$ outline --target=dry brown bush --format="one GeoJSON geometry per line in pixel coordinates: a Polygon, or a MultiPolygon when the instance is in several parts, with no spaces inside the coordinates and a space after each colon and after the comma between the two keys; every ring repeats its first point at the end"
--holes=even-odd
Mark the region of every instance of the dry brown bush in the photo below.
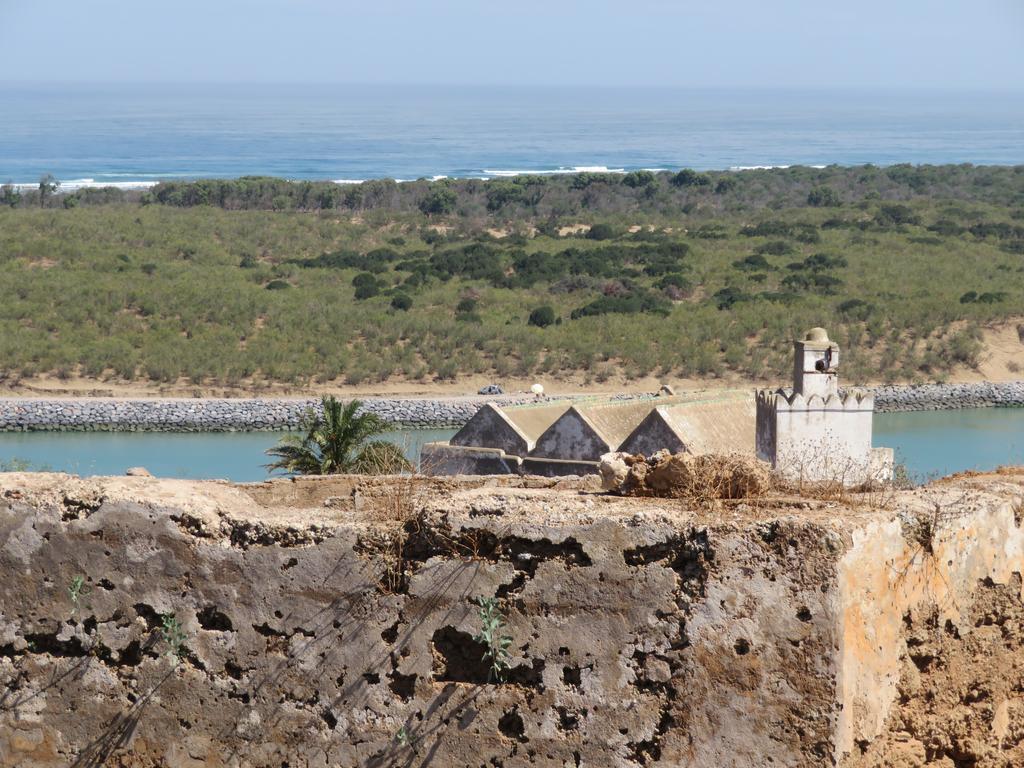
{"type": "Polygon", "coordinates": [[[647,459],[638,456],[622,457],[628,469],[617,491],[625,495],[687,499],[701,505],[712,505],[721,500],[750,499],[765,496],[773,487],[773,478],[767,466],[754,458],[738,454],[714,455],[670,454],[666,451],[657,453],[647,459]]]}
{"type": "Polygon", "coordinates": [[[407,583],[407,563],[404,554],[406,544],[410,536],[416,534],[422,527],[422,500],[430,489],[430,480],[416,474],[381,477],[382,481],[366,489],[369,493],[359,499],[359,503],[365,505],[374,525],[373,530],[363,538],[362,551],[379,565],[378,588],[386,594],[401,592],[407,583]]]}

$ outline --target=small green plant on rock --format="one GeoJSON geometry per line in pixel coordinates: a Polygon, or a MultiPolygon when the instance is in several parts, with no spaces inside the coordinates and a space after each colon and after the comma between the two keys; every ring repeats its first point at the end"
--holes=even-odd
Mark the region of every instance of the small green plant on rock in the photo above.
{"type": "Polygon", "coordinates": [[[185,656],[185,649],[184,645],[187,638],[183,630],[180,622],[172,612],[161,615],[162,623],[160,631],[162,639],[168,648],[167,655],[173,657],[176,664],[185,656]]]}
{"type": "Polygon", "coordinates": [[[68,592],[72,605],[72,616],[81,605],[81,599],[91,593],[91,587],[85,586],[85,576],[78,575],[72,578],[71,582],[68,588],[68,592]]]}
{"type": "Polygon", "coordinates": [[[502,633],[502,629],[506,626],[504,617],[500,611],[497,599],[492,597],[480,597],[476,599],[479,607],[478,613],[482,626],[481,631],[473,638],[477,642],[483,644],[486,648],[483,659],[490,662],[489,680],[503,682],[510,668],[509,662],[510,656],[507,650],[512,642],[512,636],[502,633]]]}

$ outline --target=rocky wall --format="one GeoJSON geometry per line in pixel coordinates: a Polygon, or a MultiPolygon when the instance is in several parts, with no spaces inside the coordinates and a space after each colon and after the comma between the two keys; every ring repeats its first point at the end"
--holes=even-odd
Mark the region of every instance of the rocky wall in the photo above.
{"type": "MultiPolygon", "coordinates": [[[[0,430],[23,431],[218,431],[279,430],[296,428],[309,408],[317,409],[320,401],[312,399],[262,398],[125,399],[109,398],[0,398],[0,430]]],[[[935,410],[974,407],[1024,406],[1024,382],[981,382],[964,384],[891,385],[873,388],[876,412],[935,410]]],[[[508,405],[538,402],[534,396],[509,395],[500,397],[422,398],[395,399],[366,398],[364,407],[397,426],[419,428],[458,428],[465,424],[485,401],[508,405]]],[[[610,399],[653,398],[648,394],[624,393],[610,399]]],[[[584,401],[592,398],[582,396],[574,399],[584,401]]]]}
{"type": "MultiPolygon", "coordinates": [[[[57,399],[50,400],[17,398],[0,399],[0,430],[101,431],[227,431],[295,429],[299,426],[304,415],[311,409],[320,411],[319,399],[219,399],[215,398],[122,400],[109,398],[57,399]]],[[[447,400],[417,399],[366,399],[363,407],[397,426],[433,428],[457,427],[465,423],[482,404],[492,398],[466,398],[447,400]]],[[[508,398],[501,401],[507,404],[526,402],[526,398],[508,398]]]]}
{"type": "MultiPolygon", "coordinates": [[[[40,399],[36,398],[0,398],[0,431],[239,431],[297,429],[308,410],[320,411],[320,399],[300,398],[177,398],[155,399],[81,398],[40,399]]],[[[460,428],[486,402],[508,405],[543,402],[554,399],[527,395],[467,396],[447,398],[362,398],[364,408],[396,426],[416,428],[460,428]]],[[[654,397],[646,394],[624,393],[610,398],[628,400],[654,397]]],[[[586,402],[592,396],[575,398],[586,402]]]]}
{"type": "MultiPolygon", "coordinates": [[[[940,614],[964,639],[989,611],[986,589],[1020,614],[1019,475],[977,478],[906,496],[829,500],[773,498],[696,511],[677,501],[605,497],[586,479],[311,479],[246,485],[133,478],[80,479],[61,475],[0,474],[0,766],[159,766],[775,766],[864,765],[874,748],[888,754],[901,726],[904,658],[913,657],[930,598],[956,607],[940,614]],[[507,644],[507,664],[491,665],[481,633],[490,609],[497,648],[507,644]],[[919,528],[932,504],[940,505],[931,534],[919,528]]],[[[1023,695],[1006,685],[1008,722],[1017,724],[1023,695]]],[[[988,720],[980,714],[977,739],[994,741],[988,720]]],[[[1000,731],[1004,745],[1024,737],[1012,724],[1000,731]]],[[[959,659],[974,652],[961,640],[947,657],[959,659]]],[[[1006,658],[1019,668],[1024,662],[1015,645],[1006,658]]]]}
{"type": "Polygon", "coordinates": [[[874,395],[876,412],[943,410],[982,407],[1024,407],[1024,381],[1009,382],[976,382],[953,384],[890,385],[868,388],[874,395]]]}

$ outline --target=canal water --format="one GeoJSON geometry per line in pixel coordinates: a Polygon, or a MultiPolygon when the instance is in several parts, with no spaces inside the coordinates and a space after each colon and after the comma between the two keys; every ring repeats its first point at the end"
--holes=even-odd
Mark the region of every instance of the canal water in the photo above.
{"type": "MultiPolygon", "coordinates": [[[[27,464],[29,468],[62,471],[82,475],[122,475],[128,467],[144,467],[156,476],[201,479],[225,479],[241,482],[264,480],[269,476],[265,466],[272,459],[264,452],[275,445],[283,433],[263,431],[259,432],[209,432],[205,433],[137,432],[0,432],[0,469],[18,469],[27,464]]],[[[417,460],[423,443],[450,439],[456,430],[417,429],[385,433],[382,437],[400,445],[411,460],[417,460]]]]}
{"type": "Polygon", "coordinates": [[[990,470],[1002,465],[1024,465],[1024,408],[977,408],[954,410],[875,414],[873,444],[895,448],[896,461],[905,464],[912,479],[922,481],[965,470],[990,470]]]}
{"type": "MultiPolygon", "coordinates": [[[[23,468],[63,471],[83,475],[121,475],[128,467],[143,466],[156,476],[186,478],[219,478],[237,481],[259,481],[269,476],[264,465],[270,460],[264,452],[275,444],[281,433],[265,432],[207,433],[152,433],[0,432],[0,469],[23,468]]],[[[895,448],[897,461],[904,463],[913,479],[922,480],[968,469],[989,469],[1008,464],[1024,465],[1024,408],[987,408],[979,409],[882,414],[875,415],[874,445],[895,448]]],[[[442,430],[409,430],[390,433],[384,437],[402,446],[409,458],[416,460],[424,442],[450,439],[455,430],[442,430]]]]}

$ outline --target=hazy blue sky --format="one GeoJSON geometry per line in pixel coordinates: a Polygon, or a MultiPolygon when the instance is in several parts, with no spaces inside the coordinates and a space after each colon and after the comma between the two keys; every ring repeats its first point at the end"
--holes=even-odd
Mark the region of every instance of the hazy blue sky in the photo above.
{"type": "Polygon", "coordinates": [[[1021,89],[1024,85],[1024,0],[537,0],[169,0],[0,0],[0,45],[4,62],[0,79],[11,81],[274,81],[519,84],[826,87],[900,87],[1021,89]]]}

